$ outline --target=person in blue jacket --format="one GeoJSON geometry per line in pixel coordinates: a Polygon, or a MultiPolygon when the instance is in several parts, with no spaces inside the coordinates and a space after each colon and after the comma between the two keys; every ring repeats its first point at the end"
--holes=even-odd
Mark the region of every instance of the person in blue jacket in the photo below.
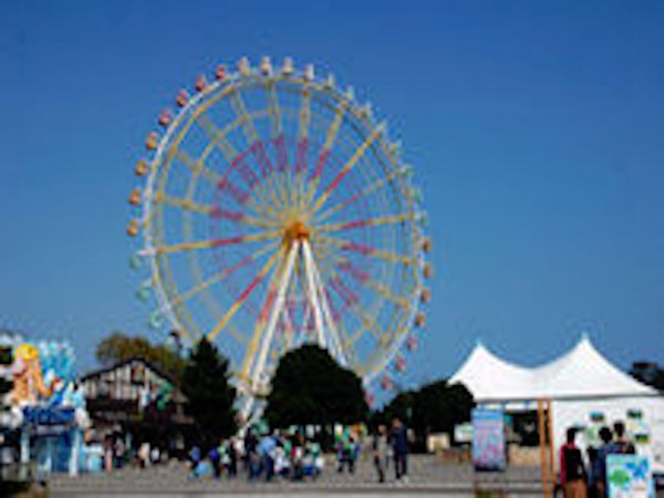
{"type": "Polygon", "coordinates": [[[408,467],[407,462],[409,447],[407,432],[407,428],[399,418],[395,417],[392,423],[392,433],[391,438],[394,456],[395,472],[396,479],[399,480],[407,476],[408,467]]]}

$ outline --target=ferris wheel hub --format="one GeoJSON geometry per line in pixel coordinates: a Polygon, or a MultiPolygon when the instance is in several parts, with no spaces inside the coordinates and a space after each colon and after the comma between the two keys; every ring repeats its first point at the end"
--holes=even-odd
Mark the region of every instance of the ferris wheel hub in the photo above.
{"type": "Polygon", "coordinates": [[[301,220],[297,220],[286,226],[284,234],[284,244],[290,247],[292,243],[296,241],[301,241],[309,239],[311,233],[311,229],[303,222],[301,220]]]}

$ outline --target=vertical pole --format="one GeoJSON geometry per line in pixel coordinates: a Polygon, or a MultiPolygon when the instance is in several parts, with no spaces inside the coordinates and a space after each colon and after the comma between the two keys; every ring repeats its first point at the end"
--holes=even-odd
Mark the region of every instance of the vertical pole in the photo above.
{"type": "Polygon", "coordinates": [[[44,468],[46,476],[48,476],[52,473],[53,469],[54,438],[56,436],[46,436],[46,456],[44,464],[44,468]]]}
{"type": "Polygon", "coordinates": [[[318,290],[314,278],[314,272],[312,259],[310,254],[307,241],[302,241],[304,265],[307,282],[307,298],[311,305],[314,316],[314,323],[317,334],[318,343],[322,348],[326,348],[327,342],[325,337],[322,314],[318,296],[318,290]]]}
{"type": "Polygon", "coordinates": [[[548,426],[549,446],[549,475],[550,479],[549,483],[551,491],[555,489],[555,442],[554,437],[553,418],[552,403],[551,399],[547,399],[548,426]]]}
{"type": "Polygon", "coordinates": [[[342,366],[347,367],[347,362],[337,329],[332,316],[324,289],[324,286],[316,265],[311,249],[306,241],[303,245],[305,253],[305,257],[309,260],[316,292],[317,292],[324,318],[327,323],[325,325],[325,331],[330,337],[330,343],[334,353],[333,355],[342,366]]]}
{"type": "Polygon", "coordinates": [[[537,402],[538,424],[538,430],[540,450],[540,456],[541,478],[543,493],[544,498],[550,498],[549,486],[548,467],[546,460],[547,454],[545,446],[546,442],[544,402],[541,398],[537,402]]]}
{"type": "Polygon", "coordinates": [[[30,436],[28,432],[27,428],[24,427],[21,431],[20,442],[20,462],[23,464],[27,464],[30,460],[30,436]]]}
{"type": "Polygon", "coordinates": [[[26,426],[21,429],[20,442],[20,467],[19,478],[22,480],[26,480],[28,476],[28,467],[30,460],[30,435],[26,426]]]}
{"type": "Polygon", "coordinates": [[[81,443],[82,443],[81,430],[75,427],[72,431],[72,446],[71,450],[68,470],[69,472],[69,476],[74,477],[78,475],[80,455],[81,443]]]}
{"type": "MultiPolygon", "coordinates": [[[[274,332],[277,322],[283,311],[284,302],[285,296],[291,276],[294,263],[299,250],[299,243],[295,242],[291,247],[289,251],[275,300],[273,306],[272,312],[267,323],[258,356],[253,368],[250,379],[251,390],[255,393],[258,389],[261,377],[264,371],[268,353],[271,345],[274,332]]],[[[243,416],[248,417],[253,405],[253,394],[249,393],[248,400],[242,411],[243,416]]]]}

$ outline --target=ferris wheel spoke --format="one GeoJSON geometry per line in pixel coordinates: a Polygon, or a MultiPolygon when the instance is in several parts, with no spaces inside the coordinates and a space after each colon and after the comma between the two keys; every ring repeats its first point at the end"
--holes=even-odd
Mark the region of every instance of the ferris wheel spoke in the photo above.
{"type": "Polygon", "coordinates": [[[399,263],[408,265],[414,263],[414,258],[396,253],[391,251],[384,250],[351,241],[320,233],[314,233],[315,240],[324,244],[334,246],[341,250],[349,251],[364,255],[369,258],[374,258],[394,263],[399,263]]]}
{"type": "MultiPolygon", "coordinates": [[[[211,141],[211,145],[217,147],[231,167],[237,170],[252,191],[260,181],[259,177],[247,163],[246,156],[252,151],[250,147],[240,154],[227,138],[231,132],[251,118],[248,114],[238,117],[233,121],[220,130],[205,114],[198,113],[195,118],[195,121],[203,130],[211,141]]],[[[255,144],[256,140],[252,140],[249,144],[255,144]]],[[[264,113],[258,113],[259,116],[264,113]]]]}
{"type": "Polygon", "coordinates": [[[185,165],[194,175],[199,175],[207,182],[216,187],[222,179],[222,176],[208,168],[204,161],[194,159],[186,152],[180,149],[177,149],[172,152],[173,157],[178,161],[185,165]]]}
{"type": "Polygon", "coordinates": [[[273,201],[274,207],[278,209],[282,206],[277,197],[278,188],[274,185],[273,178],[274,169],[267,153],[263,142],[258,135],[253,119],[249,113],[239,88],[235,88],[231,93],[231,105],[235,113],[242,122],[242,127],[247,141],[250,145],[250,149],[258,164],[273,201]]]}
{"type": "Polygon", "coordinates": [[[307,157],[309,142],[309,131],[311,120],[311,101],[312,95],[311,88],[308,82],[305,82],[302,87],[298,117],[297,144],[295,164],[295,188],[292,193],[292,205],[297,205],[301,210],[304,205],[304,178],[306,177],[307,163],[307,157]]]}
{"type": "Polygon", "coordinates": [[[232,183],[225,177],[209,169],[203,160],[195,160],[183,150],[177,149],[174,154],[175,158],[187,166],[192,172],[192,174],[199,175],[214,187],[227,192],[235,199],[238,204],[243,205],[256,205],[248,201],[252,200],[250,195],[232,183]]]}
{"type": "Polygon", "coordinates": [[[297,149],[297,154],[295,172],[304,171],[307,166],[306,155],[309,136],[309,130],[311,119],[311,90],[308,83],[305,83],[302,88],[302,93],[300,101],[300,107],[298,115],[297,149]]]}
{"type": "Polygon", "coordinates": [[[167,195],[160,192],[157,192],[154,197],[154,201],[160,203],[170,206],[205,215],[210,215],[215,206],[202,204],[187,198],[178,198],[167,195]]]}
{"type": "Polygon", "coordinates": [[[233,147],[231,153],[232,158],[229,162],[232,168],[236,169],[245,182],[252,191],[260,181],[258,175],[248,165],[245,159],[250,152],[248,149],[241,153],[238,154],[233,147]]]}
{"type": "Polygon", "coordinates": [[[341,272],[350,275],[355,281],[379,294],[379,295],[397,306],[408,309],[411,307],[412,303],[401,295],[397,294],[386,285],[375,279],[367,272],[356,266],[349,259],[330,254],[330,258],[334,259],[334,266],[341,272]]]}
{"type": "MultiPolygon", "coordinates": [[[[276,83],[274,80],[270,80],[266,86],[268,95],[269,107],[269,115],[271,116],[272,128],[272,137],[278,137],[283,135],[283,125],[279,101],[276,91],[276,83]]],[[[284,166],[279,161],[278,168],[284,166]]]]}
{"type": "Polygon", "coordinates": [[[212,341],[224,328],[233,317],[240,309],[255,289],[263,280],[270,270],[278,260],[280,256],[280,252],[276,251],[261,269],[254,279],[250,283],[231,306],[225,315],[218,322],[212,330],[207,335],[208,340],[212,341]]]}
{"type": "MultiPolygon", "coordinates": [[[[369,332],[379,342],[383,340],[384,334],[377,324],[378,318],[367,311],[360,302],[359,298],[353,291],[349,289],[340,275],[332,269],[330,264],[323,260],[323,266],[327,271],[327,276],[326,281],[339,296],[342,300],[358,319],[362,325],[363,329],[369,332]]],[[[347,348],[352,348],[362,334],[356,333],[353,337],[349,337],[350,343],[347,348]]]]}
{"type": "Polygon", "coordinates": [[[305,202],[308,205],[315,196],[321,177],[330,154],[333,147],[342,124],[345,112],[349,106],[349,101],[345,99],[340,102],[335,110],[335,115],[326,133],[323,144],[313,171],[310,178],[309,185],[307,186],[305,202]]]}
{"type": "Polygon", "coordinates": [[[228,246],[253,242],[275,239],[281,236],[281,232],[276,230],[253,234],[237,236],[226,238],[221,238],[198,241],[190,241],[178,244],[166,246],[160,246],[156,248],[156,254],[167,254],[179,252],[204,249],[223,246],[228,246]]]}
{"type": "Polygon", "coordinates": [[[397,170],[395,170],[382,177],[345,200],[330,207],[322,213],[316,216],[316,221],[321,222],[328,218],[332,215],[346,208],[361,199],[379,190],[384,186],[388,184],[401,173],[397,170]]]}
{"type": "Polygon", "coordinates": [[[213,218],[223,218],[238,223],[267,229],[274,228],[274,225],[268,223],[262,220],[245,213],[227,210],[218,207],[214,205],[208,205],[199,203],[187,198],[176,198],[159,192],[155,194],[154,201],[160,203],[185,210],[209,216],[213,218]]]}
{"type": "MultiPolygon", "coordinates": [[[[182,306],[187,301],[206,289],[228,278],[241,269],[246,267],[259,259],[278,247],[280,241],[275,241],[249,255],[244,257],[240,261],[218,273],[185,292],[174,297],[173,302],[168,304],[170,307],[177,306],[182,306]]],[[[166,312],[166,308],[159,310],[162,312],[166,312]]]]}
{"type": "Polygon", "coordinates": [[[354,167],[361,158],[363,157],[367,150],[380,135],[383,131],[384,127],[382,124],[377,126],[365,140],[355,151],[352,156],[344,165],[313,205],[312,212],[315,213],[321,208],[333,192],[339,186],[342,181],[354,167]]]}
{"type": "Polygon", "coordinates": [[[413,303],[401,295],[397,294],[385,284],[373,278],[369,273],[353,264],[350,260],[336,254],[328,249],[319,247],[315,249],[321,253],[320,257],[329,260],[334,267],[344,274],[350,275],[354,280],[364,287],[371,290],[396,306],[406,309],[411,309],[413,303]]]}
{"type": "Polygon", "coordinates": [[[284,181],[288,178],[287,171],[289,166],[288,161],[288,153],[286,149],[285,137],[283,129],[283,123],[279,101],[276,89],[276,84],[275,80],[269,80],[266,87],[268,96],[269,106],[269,115],[271,119],[272,142],[276,152],[277,166],[277,170],[282,179],[281,194],[283,200],[282,205],[287,205],[288,189],[288,185],[283,185],[284,181]]]}
{"type": "Polygon", "coordinates": [[[213,205],[209,214],[213,218],[223,218],[237,223],[268,229],[274,228],[274,223],[268,222],[254,217],[246,213],[235,211],[231,211],[213,205]]]}
{"type": "Polygon", "coordinates": [[[318,225],[315,229],[325,232],[329,232],[354,229],[358,228],[371,227],[401,223],[413,219],[413,215],[409,213],[405,214],[402,214],[371,218],[362,219],[341,223],[325,225],[318,225]]]}
{"type": "MultiPolygon", "coordinates": [[[[258,178],[252,169],[246,164],[245,157],[249,151],[255,155],[259,142],[254,142],[245,153],[239,153],[226,137],[227,132],[231,130],[231,126],[221,131],[205,114],[201,114],[196,117],[196,121],[212,142],[216,145],[232,168],[237,170],[242,178],[259,198],[260,202],[251,195],[243,191],[229,182],[227,178],[216,175],[220,178],[215,182],[215,186],[227,189],[240,205],[247,204],[259,214],[266,215],[272,217],[276,216],[275,207],[280,206],[272,189],[268,189],[272,197],[271,201],[264,195],[263,190],[255,187],[259,182],[258,178]]],[[[265,153],[260,142],[263,154],[265,153]]],[[[250,119],[248,115],[246,119],[250,119]]]]}
{"type": "Polygon", "coordinates": [[[285,137],[283,133],[273,138],[274,149],[276,150],[278,174],[282,181],[281,191],[282,205],[285,206],[289,204],[289,196],[292,191],[292,188],[290,180],[288,154],[286,146],[285,137]]]}

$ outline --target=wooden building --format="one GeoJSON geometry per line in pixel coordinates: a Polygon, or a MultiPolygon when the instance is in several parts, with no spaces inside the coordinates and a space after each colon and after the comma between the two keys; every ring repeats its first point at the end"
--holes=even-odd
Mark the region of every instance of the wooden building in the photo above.
{"type": "Polygon", "coordinates": [[[186,437],[193,422],[192,418],[186,414],[186,398],[177,387],[175,382],[148,362],[138,357],[84,375],[80,380],[87,404],[87,408],[93,423],[93,437],[100,441],[121,438],[131,447],[136,448],[145,441],[175,455],[184,450],[186,437]]]}

